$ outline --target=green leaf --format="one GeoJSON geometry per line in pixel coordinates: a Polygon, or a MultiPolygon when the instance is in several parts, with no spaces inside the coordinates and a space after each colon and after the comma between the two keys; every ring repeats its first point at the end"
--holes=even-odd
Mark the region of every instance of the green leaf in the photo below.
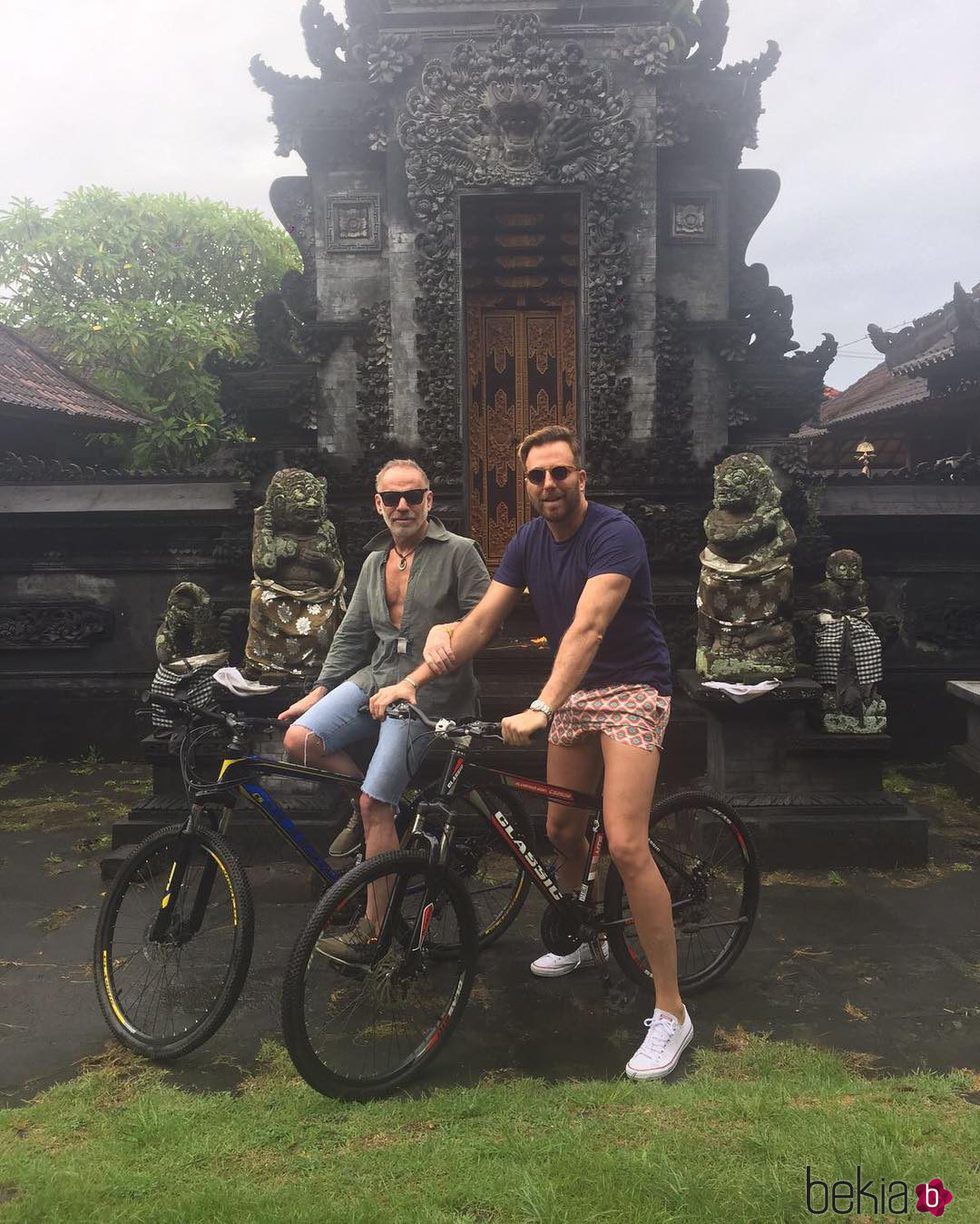
{"type": "Polygon", "coordinates": [[[0,321],[22,328],[28,336],[101,389],[154,418],[131,445],[130,462],[143,471],[197,459],[229,435],[217,404],[217,384],[201,367],[212,349],[233,355],[255,347],[250,322],[254,301],[277,286],[286,270],[300,267],[298,252],[289,235],[257,213],[182,195],[122,194],[106,187],[88,187],[69,193],[49,211],[26,199],[14,198],[0,214],[0,321]]]}

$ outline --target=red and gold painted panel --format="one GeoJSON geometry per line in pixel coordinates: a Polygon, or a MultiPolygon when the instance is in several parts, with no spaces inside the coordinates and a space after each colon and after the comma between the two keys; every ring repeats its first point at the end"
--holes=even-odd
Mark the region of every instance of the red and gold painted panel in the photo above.
{"type": "Polygon", "coordinates": [[[576,428],[576,292],[560,291],[531,298],[512,294],[470,293],[466,300],[470,535],[479,542],[492,566],[500,560],[505,546],[531,513],[516,455],[518,443],[529,432],[554,422],[576,428]]]}

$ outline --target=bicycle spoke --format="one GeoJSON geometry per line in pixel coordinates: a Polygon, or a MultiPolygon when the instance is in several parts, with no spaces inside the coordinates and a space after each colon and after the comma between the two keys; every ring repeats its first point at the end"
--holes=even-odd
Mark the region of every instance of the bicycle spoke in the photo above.
{"type": "MultiPolygon", "coordinates": [[[[736,833],[735,818],[722,812],[720,802],[702,794],[671,798],[653,809],[650,840],[651,852],[670,893],[677,942],[678,976],[683,989],[701,985],[717,976],[735,959],[748,936],[755,913],[758,879],[756,868],[747,855],[743,832],[736,833]]],[[[616,902],[626,915],[622,922],[610,921],[611,939],[626,957],[631,973],[647,972],[646,961],[634,926],[629,920],[628,901],[617,876],[616,902]]]]}
{"type": "Polygon", "coordinates": [[[459,892],[446,896],[440,886],[433,893],[432,868],[416,855],[395,855],[390,857],[401,860],[394,870],[369,861],[346,877],[319,904],[291,959],[284,988],[283,1015],[287,1044],[299,1069],[316,1088],[365,1095],[403,1078],[430,1056],[429,1051],[467,994],[476,949],[471,917],[461,924],[459,892]],[[341,902],[358,913],[381,878],[388,878],[390,898],[383,922],[381,938],[375,943],[361,921],[338,926],[330,918],[341,902]],[[415,943],[426,908],[431,906],[427,929],[419,947],[415,943]],[[432,944],[440,948],[439,956],[432,955],[432,944]],[[333,911],[326,903],[333,896],[333,911]]]}

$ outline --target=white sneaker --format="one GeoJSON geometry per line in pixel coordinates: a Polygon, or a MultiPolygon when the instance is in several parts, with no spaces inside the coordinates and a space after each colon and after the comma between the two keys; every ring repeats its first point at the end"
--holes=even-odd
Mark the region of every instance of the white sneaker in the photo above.
{"type": "Polygon", "coordinates": [[[685,1009],[684,1021],[680,1022],[670,1013],[655,1008],[654,1016],[644,1021],[648,1031],[643,1042],[627,1064],[625,1074],[630,1080],[646,1080],[666,1077],[675,1069],[686,1046],[690,1043],[694,1031],[689,1012],[685,1009]]]}
{"type": "MultiPolygon", "coordinates": [[[[568,974],[580,967],[589,967],[596,964],[589,943],[583,943],[572,953],[562,956],[550,953],[543,954],[530,964],[531,974],[542,977],[556,977],[568,974]]],[[[604,962],[609,960],[608,945],[603,941],[600,945],[604,962]]]]}

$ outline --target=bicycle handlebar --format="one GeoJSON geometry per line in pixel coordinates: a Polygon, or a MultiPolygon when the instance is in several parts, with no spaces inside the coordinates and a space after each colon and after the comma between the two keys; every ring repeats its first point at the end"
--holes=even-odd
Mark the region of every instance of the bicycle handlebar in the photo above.
{"type": "Polygon", "coordinates": [[[187,702],[169,695],[146,690],[141,695],[141,702],[146,705],[156,705],[179,712],[194,721],[207,722],[224,728],[231,732],[254,729],[283,728],[277,719],[265,718],[246,718],[216,710],[194,706],[187,702]]]}
{"type": "Polygon", "coordinates": [[[405,701],[391,703],[386,712],[386,716],[397,719],[416,718],[436,734],[448,738],[461,738],[467,736],[502,739],[501,723],[475,719],[456,721],[448,718],[432,719],[415,704],[405,701]]]}

